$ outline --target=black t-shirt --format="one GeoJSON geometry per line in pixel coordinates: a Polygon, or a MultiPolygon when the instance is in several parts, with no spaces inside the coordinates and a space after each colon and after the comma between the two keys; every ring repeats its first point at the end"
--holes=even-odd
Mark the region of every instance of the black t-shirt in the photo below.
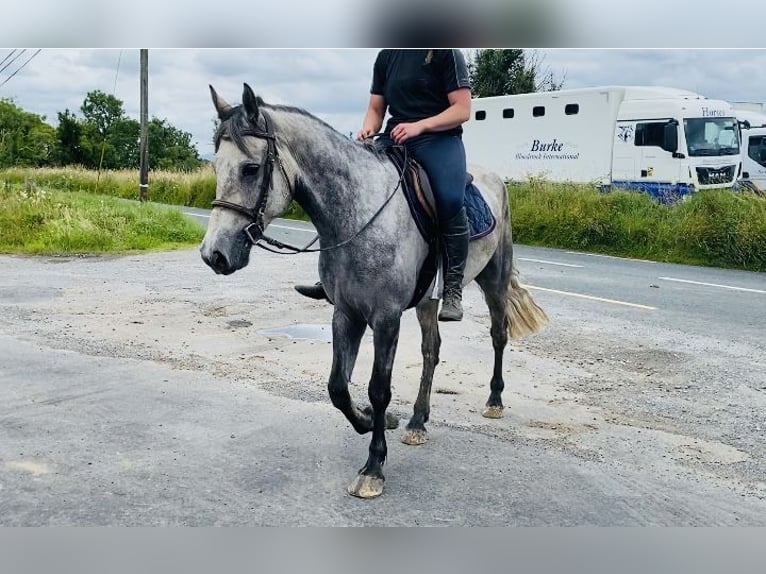
{"type": "MultiPolygon", "coordinates": [[[[438,50],[416,49],[405,50],[399,49],[386,49],[379,52],[374,65],[371,93],[383,96],[391,116],[384,132],[389,133],[393,127],[400,123],[416,121],[437,115],[449,107],[448,93],[460,88],[471,88],[466,62],[461,51],[454,49],[438,50]]],[[[441,133],[462,133],[462,126],[441,133]]]]}

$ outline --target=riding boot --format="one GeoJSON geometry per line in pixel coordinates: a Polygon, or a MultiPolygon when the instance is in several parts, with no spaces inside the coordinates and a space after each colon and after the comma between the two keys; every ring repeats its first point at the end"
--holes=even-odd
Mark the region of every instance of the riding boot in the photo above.
{"type": "Polygon", "coordinates": [[[465,209],[463,206],[458,213],[449,220],[443,223],[441,228],[444,247],[445,271],[443,301],[441,311],[438,317],[438,321],[460,321],[463,315],[462,302],[462,288],[470,235],[469,227],[465,209]]]}
{"type": "Polygon", "coordinates": [[[295,290],[299,293],[305,296],[310,298],[319,300],[328,299],[327,295],[320,281],[312,285],[298,285],[294,286],[295,290]]]}

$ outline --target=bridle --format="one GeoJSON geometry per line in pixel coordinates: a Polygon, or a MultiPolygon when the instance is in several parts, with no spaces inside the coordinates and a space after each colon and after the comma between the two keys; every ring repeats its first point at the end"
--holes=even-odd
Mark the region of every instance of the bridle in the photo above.
{"type": "MultiPolygon", "coordinates": [[[[261,179],[259,200],[254,209],[232,202],[216,199],[212,200],[212,206],[232,210],[248,218],[250,222],[243,231],[251,244],[273,253],[282,254],[292,254],[327,251],[339,248],[349,243],[358,236],[376,219],[393,197],[401,185],[405,174],[401,170],[399,181],[392,192],[378,210],[366,224],[349,238],[335,245],[313,249],[309,249],[319,238],[318,234],[312,241],[302,248],[290,245],[265,235],[263,218],[269,193],[272,187],[273,164],[277,163],[289,189],[290,181],[280,157],[276,144],[276,137],[270,129],[267,117],[263,114],[265,131],[261,131],[256,127],[247,129],[242,132],[242,136],[250,136],[266,140],[267,146],[264,159],[261,166],[264,171],[261,179]],[[272,249],[261,243],[262,241],[276,248],[272,249]]],[[[290,188],[290,196],[295,196],[290,188]]]]}
{"type": "Polygon", "coordinates": [[[262,176],[258,204],[252,209],[239,204],[223,200],[216,199],[212,200],[212,206],[224,208],[240,213],[249,219],[250,223],[245,227],[244,232],[248,239],[253,245],[257,245],[261,239],[268,242],[277,241],[264,236],[264,213],[272,181],[274,163],[278,162],[285,181],[289,185],[289,181],[283,165],[279,157],[274,134],[270,131],[268,121],[264,114],[265,131],[261,131],[256,128],[246,129],[242,134],[266,140],[267,146],[264,159],[261,166],[264,171],[262,176]]]}

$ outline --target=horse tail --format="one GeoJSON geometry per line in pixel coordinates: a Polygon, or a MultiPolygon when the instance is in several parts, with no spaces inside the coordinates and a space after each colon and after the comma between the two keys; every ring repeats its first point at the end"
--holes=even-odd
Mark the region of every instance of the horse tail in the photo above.
{"type": "Polygon", "coordinates": [[[511,339],[517,340],[540,331],[549,323],[549,319],[543,309],[536,304],[528,290],[521,285],[518,278],[518,269],[513,265],[507,291],[506,314],[505,320],[508,333],[511,339]]]}

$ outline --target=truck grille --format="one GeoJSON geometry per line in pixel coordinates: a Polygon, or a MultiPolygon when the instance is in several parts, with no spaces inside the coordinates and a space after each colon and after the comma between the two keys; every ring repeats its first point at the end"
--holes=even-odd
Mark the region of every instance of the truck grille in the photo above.
{"type": "Polygon", "coordinates": [[[733,182],[735,171],[735,165],[718,168],[706,167],[697,167],[696,169],[698,181],[701,185],[726,184],[733,182]]]}

